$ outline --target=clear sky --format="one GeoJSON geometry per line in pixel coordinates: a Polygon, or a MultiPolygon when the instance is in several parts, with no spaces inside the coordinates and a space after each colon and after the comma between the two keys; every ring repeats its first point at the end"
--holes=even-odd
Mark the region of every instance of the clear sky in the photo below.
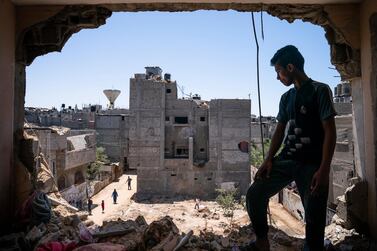
{"type": "MultiPolygon", "coordinates": [[[[199,93],[204,100],[219,98],[232,98],[247,99],[251,93],[253,115],[258,113],[256,70],[256,49],[254,40],[250,13],[230,11],[197,11],[176,13],[161,12],[115,13],[108,19],[106,24],[96,29],[87,29],[75,34],[68,40],[61,53],[54,52],[37,58],[27,70],[27,81],[25,106],[45,107],[50,108],[54,106],[58,108],[64,103],[73,107],[76,103],[79,108],[84,104],[101,104],[106,108],[107,100],[101,91],[112,88],[120,89],[122,93],[115,103],[116,107],[129,108],[129,79],[135,73],[144,73],[144,66],[160,66],[164,73],[170,73],[179,86],[184,86],[184,93],[199,93]]],[[[332,89],[340,80],[338,72],[327,67],[331,67],[329,47],[321,27],[299,21],[290,24],[264,13],[263,17],[265,38],[262,42],[260,28],[260,13],[255,14],[260,47],[260,75],[262,106],[262,115],[276,115],[281,94],[288,90],[276,78],[276,74],[269,62],[276,50],[288,44],[296,45],[306,59],[305,70],[311,78],[329,84],[332,89]]]]}

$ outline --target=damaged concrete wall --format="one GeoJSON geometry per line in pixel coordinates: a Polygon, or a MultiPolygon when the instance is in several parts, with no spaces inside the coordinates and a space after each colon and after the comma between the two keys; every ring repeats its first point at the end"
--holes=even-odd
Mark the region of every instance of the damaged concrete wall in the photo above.
{"type": "MultiPolygon", "coordinates": [[[[13,127],[14,119],[13,115],[14,107],[14,83],[15,71],[14,67],[15,63],[15,57],[14,53],[15,49],[15,9],[10,0],[0,1],[0,34],[1,38],[0,55],[0,74],[1,78],[0,91],[2,95],[0,99],[0,113],[2,117],[0,124],[0,192],[0,205],[9,205],[0,207],[0,221],[2,222],[0,232],[3,232],[5,226],[9,226],[13,209],[13,205],[11,201],[12,195],[11,191],[14,177],[13,156],[13,127]]],[[[23,110],[23,108],[19,107],[18,108],[23,110]]]]}
{"type": "Polygon", "coordinates": [[[147,193],[154,193],[164,191],[161,182],[163,182],[164,175],[160,171],[163,161],[164,138],[165,108],[165,86],[158,82],[152,80],[139,78],[130,78],[130,103],[129,108],[131,113],[130,118],[129,141],[129,156],[128,160],[131,168],[136,168],[138,173],[137,190],[147,193]]]}
{"type": "Polygon", "coordinates": [[[356,122],[359,127],[363,127],[365,148],[365,178],[368,183],[368,219],[370,231],[376,240],[377,238],[377,214],[376,169],[376,136],[377,122],[376,117],[377,95],[377,40],[376,36],[377,32],[377,2],[372,0],[366,0],[361,4],[360,21],[361,43],[361,54],[362,76],[361,80],[362,86],[364,117],[362,121],[358,121],[356,122]]]}
{"type": "MultiPolygon", "coordinates": [[[[14,131],[22,129],[23,121],[23,111],[25,84],[25,65],[30,64],[35,57],[53,51],[59,51],[71,35],[83,28],[92,28],[104,23],[105,19],[114,11],[141,11],[145,10],[186,11],[201,9],[213,9],[222,10],[233,9],[241,11],[257,11],[262,9],[273,15],[289,21],[300,19],[319,25],[325,28],[331,51],[332,61],[340,72],[343,79],[352,79],[352,88],[360,90],[353,93],[355,117],[354,123],[355,133],[356,168],[358,175],[368,180],[368,191],[371,197],[369,201],[369,214],[373,226],[377,226],[376,183],[375,158],[376,160],[375,135],[374,127],[376,110],[375,105],[376,95],[374,79],[376,73],[370,56],[374,50],[375,42],[369,34],[374,30],[373,26],[374,22],[370,17],[376,10],[376,3],[372,0],[366,0],[360,5],[274,5],[248,4],[235,2],[229,3],[146,3],[93,6],[79,6],[62,8],[64,6],[33,6],[17,7],[17,42],[14,42],[14,8],[10,1],[5,0],[1,4],[2,17],[5,22],[1,22],[1,35],[10,42],[5,54],[1,52],[1,60],[5,60],[6,64],[14,62],[14,57],[3,56],[13,52],[12,48],[17,44],[17,62],[14,70],[8,68],[5,73],[6,78],[5,83],[10,83],[9,77],[13,78],[12,71],[16,73],[14,85],[16,95],[14,104],[14,131]]],[[[3,133],[7,148],[12,145],[9,130],[4,129],[3,133]]],[[[9,163],[9,152],[5,151],[1,156],[6,161],[3,163],[9,163]]],[[[13,109],[8,103],[0,108],[7,112],[13,109]]],[[[160,162],[163,154],[160,150],[160,162]]],[[[12,114],[7,117],[12,120],[12,114]]],[[[377,229],[374,229],[373,233],[377,233],[377,229]]],[[[10,90],[11,86],[5,85],[10,90]]],[[[9,167],[4,169],[10,171],[9,167]]]]}
{"type": "Polygon", "coordinates": [[[242,193],[245,193],[251,181],[250,175],[249,158],[249,152],[242,152],[239,148],[239,143],[244,142],[250,143],[250,118],[251,100],[230,100],[220,99],[218,100],[211,100],[209,104],[209,133],[210,163],[215,162],[216,168],[216,183],[220,184],[224,182],[234,182],[239,188],[242,193]]]}
{"type": "Polygon", "coordinates": [[[120,166],[124,166],[125,159],[123,159],[128,157],[128,142],[129,120],[129,116],[116,114],[112,115],[108,114],[104,115],[97,114],[95,120],[95,127],[97,134],[97,145],[105,148],[105,152],[109,158],[113,162],[120,162],[123,164],[120,166]]]}

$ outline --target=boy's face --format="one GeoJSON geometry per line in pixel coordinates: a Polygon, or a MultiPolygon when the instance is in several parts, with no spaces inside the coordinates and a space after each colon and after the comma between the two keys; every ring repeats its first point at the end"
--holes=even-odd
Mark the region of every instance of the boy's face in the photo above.
{"type": "Polygon", "coordinates": [[[285,67],[282,66],[278,64],[275,64],[274,66],[277,74],[277,79],[286,86],[290,86],[293,82],[292,71],[292,65],[290,65],[290,64],[285,67]]]}

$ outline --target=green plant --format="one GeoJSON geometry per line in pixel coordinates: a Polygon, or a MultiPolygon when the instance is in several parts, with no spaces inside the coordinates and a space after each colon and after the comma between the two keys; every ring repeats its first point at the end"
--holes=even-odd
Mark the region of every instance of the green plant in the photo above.
{"type": "Polygon", "coordinates": [[[101,147],[97,147],[96,150],[96,161],[90,164],[87,169],[87,174],[88,180],[94,180],[98,173],[100,169],[104,164],[108,164],[109,162],[108,156],[105,153],[105,148],[101,147]]]}
{"type": "Polygon", "coordinates": [[[219,193],[216,199],[216,201],[224,211],[224,215],[225,217],[229,217],[229,225],[231,230],[233,227],[233,222],[234,210],[237,208],[238,204],[236,200],[236,196],[238,195],[238,190],[236,189],[226,189],[228,190],[222,189],[215,190],[219,193]]]}
{"type": "Polygon", "coordinates": [[[236,189],[226,190],[222,189],[218,189],[216,190],[219,194],[216,199],[216,201],[221,207],[224,211],[224,216],[229,217],[233,217],[234,210],[235,210],[237,205],[236,200],[235,198],[237,194],[237,190],[236,189]]]}
{"type": "Polygon", "coordinates": [[[246,210],[246,196],[244,195],[242,195],[240,199],[239,203],[242,207],[242,208],[246,210]]]}
{"type": "MultiPolygon", "coordinates": [[[[257,145],[253,144],[251,145],[250,158],[250,164],[258,168],[263,162],[263,156],[262,147],[258,147],[257,145]]],[[[271,143],[270,139],[266,139],[264,142],[264,151],[266,155],[271,143]]]]}
{"type": "Polygon", "coordinates": [[[103,147],[97,147],[96,150],[96,162],[100,162],[104,164],[108,164],[110,162],[108,158],[108,157],[105,152],[105,148],[103,147]]]}

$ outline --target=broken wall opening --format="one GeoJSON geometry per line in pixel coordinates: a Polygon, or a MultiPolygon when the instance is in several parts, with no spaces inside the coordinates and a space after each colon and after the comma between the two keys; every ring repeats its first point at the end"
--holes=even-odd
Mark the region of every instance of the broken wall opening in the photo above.
{"type": "Polygon", "coordinates": [[[228,9],[235,9],[241,11],[253,11],[264,10],[273,15],[291,22],[295,19],[303,19],[322,26],[326,31],[326,36],[330,44],[332,61],[336,66],[344,79],[348,79],[360,76],[360,68],[358,59],[359,55],[358,49],[355,49],[349,44],[341,33],[337,33],[336,27],[330,22],[327,14],[322,6],[308,6],[302,7],[271,5],[216,5],[212,4],[206,5],[201,4],[192,6],[190,4],[186,5],[167,5],[145,6],[141,4],[137,8],[133,5],[111,6],[70,6],[65,8],[55,16],[46,21],[33,26],[24,31],[20,37],[17,53],[18,59],[16,81],[16,91],[18,98],[16,101],[17,119],[16,128],[22,131],[21,125],[23,113],[23,96],[19,94],[25,92],[25,65],[30,65],[36,56],[42,55],[51,51],[60,51],[71,35],[83,28],[94,28],[104,24],[105,20],[111,15],[111,11],[129,11],[152,10],[167,10],[171,11],[206,9],[215,9],[219,10],[228,9]]]}

